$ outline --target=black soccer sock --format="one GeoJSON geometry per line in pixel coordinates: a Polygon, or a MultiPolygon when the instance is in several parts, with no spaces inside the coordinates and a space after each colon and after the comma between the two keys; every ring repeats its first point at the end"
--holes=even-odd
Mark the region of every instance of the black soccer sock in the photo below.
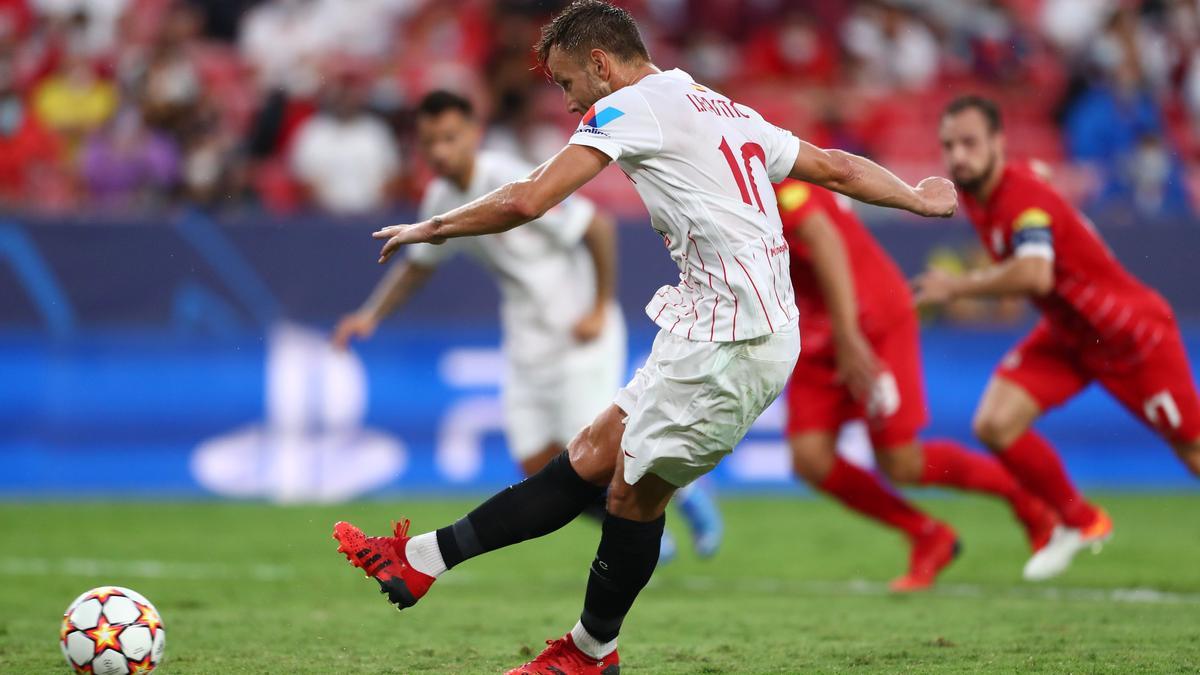
{"type": "Polygon", "coordinates": [[[604,521],[602,535],[596,557],[591,566],[585,598],[584,608],[580,618],[581,625],[592,637],[601,642],[609,642],[616,639],[623,621],[640,591],[649,581],[657,565],[660,545],[665,523],[665,515],[649,522],[641,522],[620,518],[609,514],[604,521]]]}
{"type": "Polygon", "coordinates": [[[602,524],[607,514],[607,490],[605,490],[592,502],[585,506],[581,514],[586,517],[593,519],[598,523],[602,524]]]}
{"type": "Polygon", "coordinates": [[[463,561],[487,552],[551,533],[573,520],[607,488],[591,484],[580,477],[571,465],[567,451],[562,452],[538,472],[515,485],[508,486],[452,525],[436,530],[437,543],[447,568],[452,568],[463,561]]]}

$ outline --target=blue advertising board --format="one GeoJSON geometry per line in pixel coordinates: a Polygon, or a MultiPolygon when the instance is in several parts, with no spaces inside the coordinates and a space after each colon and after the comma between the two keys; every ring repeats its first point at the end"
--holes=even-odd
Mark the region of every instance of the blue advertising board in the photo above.
{"type": "MultiPolygon", "coordinates": [[[[345,354],[327,345],[327,332],[338,315],[359,303],[379,275],[368,227],[313,223],[218,225],[196,214],[182,214],[166,223],[2,223],[0,227],[0,455],[0,497],[227,497],[295,501],[334,501],[369,494],[399,495],[491,490],[519,477],[506,452],[498,390],[503,371],[496,322],[496,293],[484,274],[465,262],[448,264],[416,302],[370,341],[345,354]]],[[[1044,420],[1039,427],[1061,450],[1073,474],[1085,485],[1133,488],[1185,488],[1192,482],[1166,446],[1095,388],[1044,420]]],[[[926,381],[932,419],[929,434],[969,440],[971,413],[993,366],[1020,335],[1022,327],[983,329],[934,325],[923,332],[926,381]]],[[[648,227],[624,227],[621,298],[631,330],[631,368],[641,362],[654,335],[640,308],[646,297],[677,274],[648,227]]],[[[723,489],[778,489],[793,486],[781,434],[782,412],[776,405],[711,477],[723,489]]],[[[916,270],[932,246],[969,238],[965,230],[900,227],[879,232],[907,270],[916,270]]],[[[1196,301],[1189,269],[1178,262],[1153,269],[1158,285],[1185,312],[1196,301]]],[[[1168,257],[1172,245],[1154,246],[1146,239],[1118,248],[1146,265],[1168,257]]],[[[1200,354],[1200,325],[1186,320],[1189,353],[1200,354]]]]}

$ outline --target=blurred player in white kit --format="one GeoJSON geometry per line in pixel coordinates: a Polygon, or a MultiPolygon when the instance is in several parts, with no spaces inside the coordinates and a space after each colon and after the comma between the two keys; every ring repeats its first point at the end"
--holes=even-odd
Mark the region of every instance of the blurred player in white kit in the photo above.
{"type": "MultiPolygon", "coordinates": [[[[562,452],[570,440],[608,406],[626,374],[626,329],[620,309],[615,302],[615,234],[613,221],[583,197],[571,197],[526,227],[488,236],[454,239],[440,245],[420,244],[409,247],[406,262],[389,270],[360,309],[340,320],[332,339],[339,348],[346,348],[352,338],[369,338],[381,320],[401,308],[445,260],[460,252],[470,255],[493,275],[500,286],[503,347],[507,367],[502,390],[506,434],[510,452],[525,476],[533,475],[562,452]]],[[[421,220],[449,211],[529,174],[533,167],[513,156],[478,149],[483,134],[469,100],[449,91],[434,91],[425,96],[417,108],[417,134],[423,156],[437,176],[427,187],[419,210],[421,220]]],[[[693,487],[677,497],[699,554],[706,557],[716,552],[722,533],[720,517],[708,493],[693,487]]],[[[676,548],[668,533],[663,536],[660,562],[673,558],[676,548]]],[[[604,499],[599,499],[584,512],[600,521],[604,517],[604,499]]]]}

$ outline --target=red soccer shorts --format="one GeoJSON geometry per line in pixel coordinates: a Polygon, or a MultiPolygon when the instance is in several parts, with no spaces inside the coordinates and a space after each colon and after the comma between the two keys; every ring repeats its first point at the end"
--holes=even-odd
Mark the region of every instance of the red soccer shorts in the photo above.
{"type": "Polygon", "coordinates": [[[835,434],[846,421],[865,418],[873,446],[878,450],[897,447],[915,439],[928,420],[921,369],[918,325],[914,313],[906,319],[890,326],[884,334],[870,337],[872,348],[886,369],[877,380],[870,400],[865,404],[855,399],[847,388],[837,381],[836,359],[830,351],[808,355],[803,350],[804,341],[809,336],[802,335],[802,350],[787,389],[787,420],[786,431],[789,436],[805,432],[826,431],[835,434]]]}
{"type": "Polygon", "coordinates": [[[1170,442],[1183,442],[1200,438],[1200,397],[1192,380],[1190,367],[1177,324],[1170,319],[1158,322],[1161,337],[1143,359],[1131,367],[1106,367],[1102,358],[1088,358],[1087,350],[1068,343],[1051,330],[1045,322],[1039,323],[1023,341],[1003,359],[994,374],[1020,386],[1034,398],[1044,411],[1063,404],[1095,380],[1135,416],[1170,442]]]}

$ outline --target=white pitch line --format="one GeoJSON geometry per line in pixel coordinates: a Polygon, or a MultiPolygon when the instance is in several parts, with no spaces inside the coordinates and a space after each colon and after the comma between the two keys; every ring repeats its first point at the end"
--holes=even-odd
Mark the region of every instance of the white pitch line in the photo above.
{"type": "MultiPolygon", "coordinates": [[[[75,558],[0,557],[0,576],[47,576],[124,577],[204,581],[249,578],[260,581],[276,581],[295,577],[293,568],[283,565],[258,564],[242,566],[214,563],[195,563],[155,560],[126,560],[75,558]]],[[[1058,587],[1037,585],[993,586],[959,583],[941,583],[921,595],[976,598],[990,596],[1055,601],[1072,601],[1178,605],[1200,605],[1200,593],[1174,592],[1145,587],[1119,588],[1058,587]]],[[[866,596],[892,596],[886,583],[857,579],[843,581],[758,578],[728,579],[703,576],[672,576],[668,574],[653,577],[650,586],[665,590],[675,587],[697,592],[719,590],[764,594],[824,594],[866,596]]],[[[444,577],[443,584],[469,584],[475,581],[468,571],[444,577]]]]}
{"type": "Polygon", "coordinates": [[[0,576],[45,576],[56,575],[98,577],[124,577],[189,580],[243,579],[248,578],[261,581],[273,581],[293,577],[293,571],[289,566],[262,564],[237,566],[214,563],[198,563],[152,560],[122,560],[79,558],[28,558],[6,557],[0,559],[0,576]]]}
{"type": "MultiPolygon", "coordinates": [[[[923,594],[941,597],[965,597],[976,598],[990,596],[1057,601],[1075,601],[1150,604],[1173,604],[1200,605],[1200,593],[1187,593],[1168,591],[1145,587],[1121,588],[1056,587],[1030,584],[1021,586],[988,586],[958,583],[941,583],[923,594]]],[[[867,596],[888,596],[893,594],[885,583],[856,579],[847,581],[791,580],[777,578],[725,579],[697,576],[675,577],[666,576],[653,579],[652,584],[664,589],[678,585],[690,591],[702,592],[720,589],[732,591],[766,594],[794,593],[799,594],[833,594],[867,596]]]]}

